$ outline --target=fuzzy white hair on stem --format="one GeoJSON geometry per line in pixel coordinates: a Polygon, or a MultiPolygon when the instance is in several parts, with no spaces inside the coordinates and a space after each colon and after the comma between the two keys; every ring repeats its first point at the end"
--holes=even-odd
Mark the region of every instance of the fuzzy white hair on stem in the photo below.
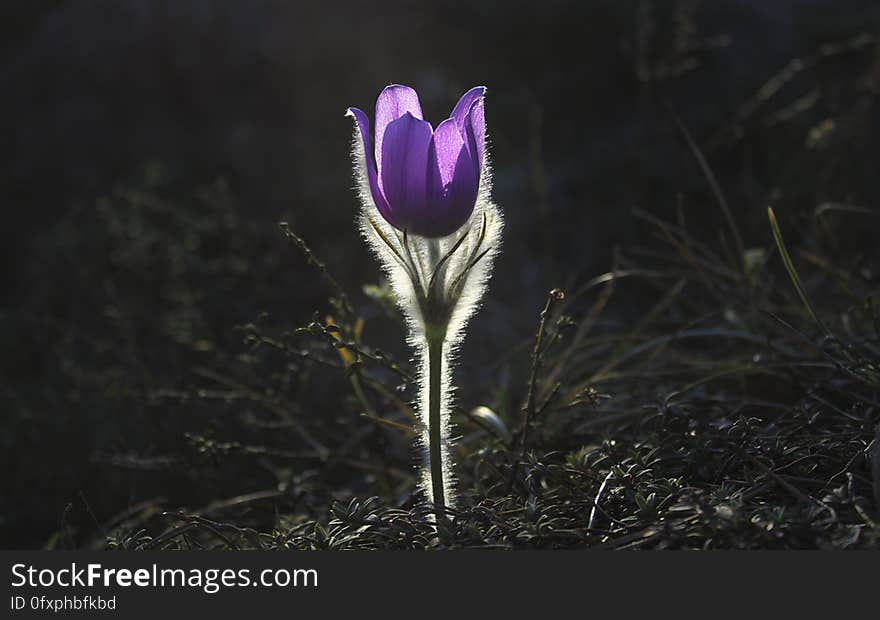
{"type": "Polygon", "coordinates": [[[358,130],[355,126],[352,152],[357,188],[361,204],[359,223],[361,232],[385,272],[408,327],[408,342],[415,352],[418,363],[418,411],[422,423],[419,443],[420,461],[420,485],[426,496],[438,507],[451,507],[454,503],[454,474],[451,462],[451,413],[454,394],[452,370],[468,322],[477,310],[490,278],[494,260],[500,249],[503,220],[500,211],[491,198],[491,169],[487,154],[482,168],[475,208],[468,221],[455,233],[439,239],[430,239],[400,232],[385,221],[375,204],[370,189],[366,157],[358,130]],[[442,464],[442,497],[435,497],[438,486],[432,476],[429,424],[431,368],[434,361],[440,364],[433,377],[439,379],[440,417],[438,454],[442,464]],[[439,339],[442,346],[437,345],[441,353],[432,360],[431,342],[439,339]],[[437,334],[439,325],[443,333],[437,334]]]}

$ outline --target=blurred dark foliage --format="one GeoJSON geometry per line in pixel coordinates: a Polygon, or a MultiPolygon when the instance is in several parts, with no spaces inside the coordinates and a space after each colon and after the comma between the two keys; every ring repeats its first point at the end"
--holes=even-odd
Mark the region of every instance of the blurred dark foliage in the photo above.
{"type": "Polygon", "coordinates": [[[876,288],[878,217],[878,169],[879,10],[868,0],[503,2],[355,3],[40,0],[5,8],[0,25],[0,196],[4,207],[0,459],[0,546],[15,547],[144,546],[191,544],[322,547],[430,546],[435,538],[411,494],[406,347],[402,327],[355,227],[346,106],[370,107],[381,86],[396,81],[417,87],[429,119],[440,119],[468,86],[485,83],[497,200],[506,213],[505,247],[487,301],[465,341],[459,391],[464,511],[445,541],[463,546],[562,546],[625,541],[664,546],[876,546],[876,533],[860,536],[871,486],[867,450],[877,418],[875,376],[852,375],[852,365],[872,363],[877,338],[869,291],[876,288]],[[617,286],[608,308],[575,296],[552,375],[541,377],[541,398],[550,399],[558,381],[567,400],[549,400],[526,457],[468,411],[481,403],[493,408],[504,429],[517,430],[529,372],[531,339],[549,288],[572,290],[609,270],[648,271],[655,280],[617,286]],[[806,286],[841,342],[828,370],[827,348],[780,268],[765,214],[772,203],[799,260],[818,274],[806,286]],[[333,289],[277,227],[282,219],[316,253],[350,296],[360,322],[340,316],[333,289]],[[680,121],[711,166],[744,242],[742,257],[680,121]],[[699,327],[708,333],[646,360],[637,356],[646,342],[699,327]],[[604,479],[608,481],[601,533],[585,531],[585,519],[604,479]],[[599,332],[586,357],[564,340],[587,322],[599,332]],[[615,384],[606,366],[620,356],[636,355],[629,383],[615,384]],[[723,388],[691,392],[722,369],[735,375],[723,388]],[[803,339],[765,313],[793,320],[803,339]],[[663,400],[695,382],[685,402],[663,400]],[[739,376],[733,369],[751,364],[764,370],[739,376]],[[680,373],[656,379],[653,365],[680,373]],[[784,338],[783,350],[755,345],[784,338]]]}

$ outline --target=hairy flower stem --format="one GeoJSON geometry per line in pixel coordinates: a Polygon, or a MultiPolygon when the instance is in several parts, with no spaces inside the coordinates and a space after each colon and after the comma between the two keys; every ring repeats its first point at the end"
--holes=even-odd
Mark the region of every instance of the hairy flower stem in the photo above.
{"type": "Polygon", "coordinates": [[[429,432],[429,462],[433,502],[436,508],[442,511],[445,507],[445,494],[443,478],[442,445],[442,433],[441,414],[443,349],[445,337],[445,329],[427,337],[428,359],[428,380],[429,402],[428,420],[429,432]]]}

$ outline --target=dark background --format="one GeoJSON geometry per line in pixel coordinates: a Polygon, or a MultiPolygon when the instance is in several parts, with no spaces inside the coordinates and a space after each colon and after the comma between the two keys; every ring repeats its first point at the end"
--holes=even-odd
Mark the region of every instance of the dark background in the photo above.
{"type": "MultiPolygon", "coordinates": [[[[487,84],[487,118],[495,175],[495,197],[506,215],[505,246],[487,302],[464,349],[471,369],[462,381],[462,395],[476,402],[497,390],[484,365],[529,337],[547,290],[607,271],[615,246],[643,242],[634,207],[667,218],[686,210],[689,225],[713,244],[721,223],[708,186],[672,119],[679,116],[714,168],[748,245],[767,245],[766,205],[793,218],[825,201],[877,205],[877,107],[880,7],[869,0],[500,2],[215,2],[192,0],[35,1],[4,4],[0,14],[0,190],[4,296],[0,308],[0,503],[0,543],[5,547],[83,545],[110,517],[151,498],[192,506],[277,484],[262,464],[219,463],[206,457],[192,431],[229,441],[222,415],[168,394],[197,387],[209,369],[249,362],[235,327],[263,314],[278,329],[304,324],[315,310],[327,311],[327,289],[278,231],[277,222],[287,220],[352,294],[375,344],[405,356],[400,327],[362,293],[361,284],[380,282],[377,268],[357,234],[349,155],[352,127],[343,114],[350,104],[370,111],[381,87],[395,81],[418,89],[427,118],[437,124],[467,88],[487,84]]],[[[308,416],[336,416],[334,380],[311,376],[308,389],[278,364],[248,376],[285,385],[308,416]]],[[[328,494],[365,493],[370,489],[339,480],[325,481],[328,494]]]]}

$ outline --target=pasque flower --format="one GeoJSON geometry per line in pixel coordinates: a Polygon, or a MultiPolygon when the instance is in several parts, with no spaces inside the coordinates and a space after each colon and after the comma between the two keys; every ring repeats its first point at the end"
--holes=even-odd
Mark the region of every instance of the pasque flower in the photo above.
{"type": "Polygon", "coordinates": [[[362,233],[384,268],[409,328],[409,341],[419,356],[419,412],[422,423],[421,484],[427,496],[439,510],[453,503],[453,475],[450,449],[451,367],[466,324],[477,308],[491,273],[492,260],[499,250],[502,216],[491,198],[491,176],[485,144],[484,87],[475,87],[462,96],[449,118],[435,128],[423,118],[417,93],[409,87],[393,84],[384,89],[376,102],[375,137],[372,141],[368,115],[353,107],[347,112],[356,122],[352,153],[362,206],[360,220],[362,233]]]}
{"type": "Polygon", "coordinates": [[[451,115],[434,129],[430,123],[424,120],[417,92],[407,86],[391,85],[383,90],[376,103],[374,151],[371,153],[370,124],[367,115],[356,107],[349,110],[357,122],[363,147],[371,196],[382,217],[398,230],[430,238],[447,236],[458,230],[471,217],[477,197],[485,150],[484,87],[474,87],[462,96],[451,115]]]}

